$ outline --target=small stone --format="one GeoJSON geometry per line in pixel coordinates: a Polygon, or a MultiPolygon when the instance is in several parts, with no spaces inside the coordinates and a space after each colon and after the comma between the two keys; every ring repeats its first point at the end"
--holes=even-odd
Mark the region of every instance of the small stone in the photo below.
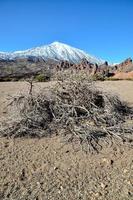
{"type": "Polygon", "coordinates": [[[103,158],[102,160],[102,164],[103,163],[108,165],[109,164],[109,160],[105,158],[103,158]]]}
{"type": "Polygon", "coordinates": [[[103,162],[107,162],[107,159],[105,158],[102,159],[103,162]]]}
{"type": "Polygon", "coordinates": [[[128,195],[131,196],[132,196],[131,192],[129,191],[128,190],[128,195]]]}
{"type": "Polygon", "coordinates": [[[131,185],[131,181],[127,181],[127,184],[130,185],[131,185]]]}
{"type": "Polygon", "coordinates": [[[101,184],[101,187],[104,188],[105,188],[105,186],[102,182],[101,184]]]}
{"type": "Polygon", "coordinates": [[[111,166],[114,162],[113,160],[110,160],[110,161],[111,166]]]}
{"type": "Polygon", "coordinates": [[[114,161],[112,159],[110,160],[106,159],[108,158],[104,158],[103,157],[102,162],[107,164],[108,165],[113,165],[114,161]]]}
{"type": "Polygon", "coordinates": [[[63,188],[64,187],[60,186],[60,189],[63,190],[63,188]]]}
{"type": "Polygon", "coordinates": [[[100,196],[100,193],[95,193],[95,196],[98,197],[100,196]]]}
{"type": "Polygon", "coordinates": [[[58,170],[58,167],[54,167],[54,170],[58,170]]]}
{"type": "Polygon", "coordinates": [[[123,172],[126,173],[129,171],[126,169],[124,169],[123,172]]]}
{"type": "Polygon", "coordinates": [[[101,187],[104,189],[108,187],[109,186],[104,184],[102,183],[101,182],[101,187]]]}

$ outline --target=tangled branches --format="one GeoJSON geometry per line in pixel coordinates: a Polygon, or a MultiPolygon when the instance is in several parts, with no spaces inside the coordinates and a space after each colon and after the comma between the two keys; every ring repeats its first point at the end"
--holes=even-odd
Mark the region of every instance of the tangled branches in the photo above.
{"type": "Polygon", "coordinates": [[[128,127],[124,125],[126,118],[131,115],[131,111],[125,103],[121,102],[117,96],[113,96],[101,91],[97,89],[93,83],[85,79],[81,80],[71,80],[63,82],[59,82],[56,86],[49,91],[45,89],[38,94],[34,94],[32,93],[27,96],[19,97],[15,102],[16,107],[17,105],[17,110],[19,110],[19,119],[5,126],[0,130],[0,134],[4,136],[13,137],[20,137],[24,136],[37,137],[50,136],[53,134],[57,134],[62,135],[66,137],[68,141],[77,141],[84,147],[90,150],[97,150],[101,147],[99,141],[104,140],[108,141],[115,140],[124,141],[133,131],[133,127],[128,127]]]}

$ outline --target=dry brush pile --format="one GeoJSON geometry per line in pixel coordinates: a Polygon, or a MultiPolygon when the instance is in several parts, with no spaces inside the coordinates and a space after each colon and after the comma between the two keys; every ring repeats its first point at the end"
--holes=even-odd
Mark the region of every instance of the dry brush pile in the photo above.
{"type": "Polygon", "coordinates": [[[85,79],[81,80],[72,80],[60,82],[50,90],[44,89],[39,93],[34,94],[31,90],[29,95],[25,96],[20,96],[16,98],[13,102],[13,106],[16,106],[18,114],[16,116],[13,120],[1,126],[0,132],[1,136],[14,137],[20,137],[24,136],[31,137],[47,137],[56,134],[63,136],[68,141],[79,143],[84,150],[97,151],[102,148],[101,141],[109,143],[113,141],[117,141],[122,142],[127,141],[132,142],[133,125],[128,126],[125,122],[127,118],[132,118],[132,113],[131,109],[116,96],[113,96],[97,89],[93,83],[88,80],[85,79]]]}

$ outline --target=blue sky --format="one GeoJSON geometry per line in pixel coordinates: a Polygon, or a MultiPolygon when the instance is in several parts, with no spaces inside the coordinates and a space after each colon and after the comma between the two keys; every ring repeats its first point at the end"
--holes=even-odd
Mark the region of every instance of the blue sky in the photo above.
{"type": "Polygon", "coordinates": [[[84,50],[89,53],[96,56],[112,62],[118,62],[128,57],[133,57],[133,0],[0,0],[0,51],[7,51],[22,50],[33,47],[51,43],[54,41],[59,41],[84,50]]]}

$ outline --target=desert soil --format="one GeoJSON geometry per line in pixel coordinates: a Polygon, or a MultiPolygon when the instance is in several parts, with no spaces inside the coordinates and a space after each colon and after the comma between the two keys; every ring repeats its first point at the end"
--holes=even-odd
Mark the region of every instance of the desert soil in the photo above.
{"type": "MultiPolygon", "coordinates": [[[[64,142],[63,138],[59,138],[58,136],[50,138],[35,139],[25,138],[10,139],[4,138],[0,138],[0,200],[76,200],[128,200],[133,199],[133,152],[132,147],[126,144],[119,146],[116,144],[110,145],[106,145],[99,154],[87,154],[80,149],[80,147],[75,145],[64,142]]],[[[5,82],[0,84],[0,118],[8,116],[7,106],[11,100],[10,95],[13,96],[21,92],[28,93],[28,83],[20,82],[12,83],[5,82]]],[[[129,105],[133,105],[133,81],[107,81],[105,82],[98,82],[98,87],[109,92],[112,92],[119,95],[122,100],[127,101],[129,105]]],[[[36,83],[34,89],[39,90],[44,87],[48,87],[55,83],[36,83]]]]}

